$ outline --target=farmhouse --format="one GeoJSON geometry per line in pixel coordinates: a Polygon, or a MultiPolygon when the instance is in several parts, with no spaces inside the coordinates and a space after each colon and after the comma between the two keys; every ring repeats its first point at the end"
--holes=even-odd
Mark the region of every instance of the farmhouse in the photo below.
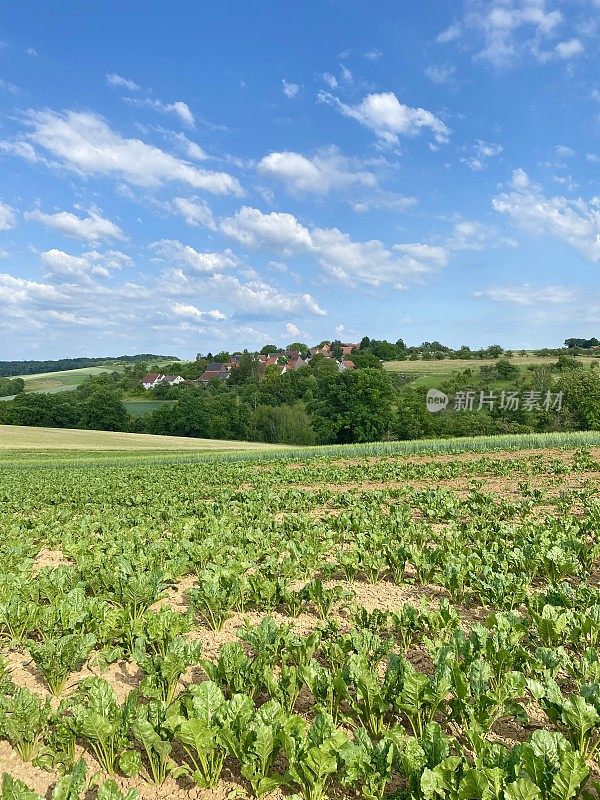
{"type": "Polygon", "coordinates": [[[164,377],[161,373],[149,373],[144,376],[142,380],[142,384],[144,389],[150,389],[154,388],[161,382],[164,377]]]}
{"type": "Polygon", "coordinates": [[[209,383],[209,381],[215,378],[220,380],[224,380],[229,378],[230,373],[227,365],[219,362],[211,362],[199,378],[200,383],[205,385],[209,383]]]}
{"type": "Polygon", "coordinates": [[[159,373],[147,373],[142,380],[143,389],[155,389],[158,385],[166,383],[171,386],[179,385],[185,381],[184,377],[177,375],[166,375],[159,373]]]}

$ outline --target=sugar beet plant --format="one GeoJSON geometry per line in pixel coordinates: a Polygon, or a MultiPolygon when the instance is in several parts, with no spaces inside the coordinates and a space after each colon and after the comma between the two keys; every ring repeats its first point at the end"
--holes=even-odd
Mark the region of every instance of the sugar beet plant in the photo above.
{"type": "MultiPolygon", "coordinates": [[[[537,453],[506,458],[487,453],[465,459],[409,459],[384,451],[365,462],[348,451],[348,457],[207,462],[193,457],[105,456],[58,461],[51,458],[7,459],[0,467],[0,737],[16,760],[48,771],[53,800],[136,800],[146,783],[154,796],[222,788],[222,781],[237,782],[250,797],[265,797],[277,789],[300,800],[346,797],[370,800],[587,800],[595,795],[600,756],[600,504],[597,491],[600,466],[593,452],[537,453]]],[[[5,766],[0,800],[38,800],[38,795],[5,766]]]]}

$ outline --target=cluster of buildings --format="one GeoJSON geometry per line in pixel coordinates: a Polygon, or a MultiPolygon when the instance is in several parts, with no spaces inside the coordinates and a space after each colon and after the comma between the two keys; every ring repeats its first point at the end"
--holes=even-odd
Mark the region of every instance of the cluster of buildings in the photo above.
{"type": "Polygon", "coordinates": [[[184,377],[177,375],[166,375],[159,373],[147,373],[142,380],[143,389],[153,389],[162,384],[173,386],[179,385],[185,381],[184,377]]]}
{"type": "MultiPolygon", "coordinates": [[[[358,344],[349,343],[341,345],[341,358],[335,358],[330,342],[324,342],[322,345],[310,348],[304,356],[297,350],[283,350],[267,354],[252,354],[258,362],[259,378],[263,377],[267,369],[271,368],[282,374],[307,366],[315,356],[319,356],[336,361],[338,371],[343,372],[350,369],[354,369],[355,365],[350,358],[353,351],[360,349],[358,344]]],[[[225,362],[212,362],[208,364],[205,370],[195,383],[206,385],[213,379],[224,380],[228,379],[232,371],[241,364],[242,354],[234,354],[225,362]]],[[[142,379],[142,384],[145,389],[153,389],[162,384],[173,386],[183,383],[185,379],[180,376],[164,375],[157,373],[149,373],[142,379]]],[[[335,353],[339,356],[339,350],[335,353]]]]}

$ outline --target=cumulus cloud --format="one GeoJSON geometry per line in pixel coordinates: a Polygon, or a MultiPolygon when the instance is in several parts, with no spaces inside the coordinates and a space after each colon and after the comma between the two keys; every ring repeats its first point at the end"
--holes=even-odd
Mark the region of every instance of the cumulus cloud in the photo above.
{"type": "Polygon", "coordinates": [[[26,137],[15,142],[0,142],[0,149],[33,160],[37,159],[36,146],[47,152],[62,166],[83,175],[111,175],[138,186],[156,187],[168,182],[178,182],[216,194],[231,194],[242,195],[243,191],[237,179],[227,173],[203,170],[139,139],[123,137],[108,126],[104,119],[94,113],[67,111],[62,114],[49,111],[30,111],[27,117],[27,123],[31,130],[26,137]]]}
{"type": "Polygon", "coordinates": [[[377,178],[373,173],[358,167],[335,147],[322,148],[312,158],[291,151],[273,152],[263,158],[258,165],[259,173],[282,182],[291,193],[298,194],[306,193],[327,194],[333,189],[344,188],[355,185],[374,189],[377,185],[377,178]]]}
{"type": "Polygon", "coordinates": [[[295,216],[289,213],[273,212],[266,214],[255,208],[244,206],[233,216],[222,220],[220,226],[222,232],[246,246],[255,248],[267,245],[283,252],[288,252],[312,249],[312,242],[309,230],[297,221],[295,216]]]}
{"type": "Polygon", "coordinates": [[[428,273],[444,265],[445,258],[441,248],[415,243],[397,244],[390,250],[380,241],[376,239],[364,242],[353,241],[350,235],[335,228],[314,228],[310,230],[299,222],[293,214],[277,212],[264,213],[255,208],[243,207],[236,215],[221,221],[221,231],[247,247],[271,249],[285,254],[302,253],[314,256],[323,270],[330,278],[352,285],[360,283],[376,286],[389,283],[401,288],[405,279],[428,273]]]}
{"type": "Polygon", "coordinates": [[[110,220],[93,211],[89,213],[87,217],[82,218],[70,212],[65,211],[49,214],[37,209],[23,214],[26,220],[39,222],[46,227],[59,232],[68,237],[80,239],[90,242],[95,242],[114,239],[123,241],[127,239],[121,228],[110,220]]]}
{"type": "Polygon", "coordinates": [[[4,231],[12,229],[16,224],[16,216],[13,208],[6,204],[0,202],[0,230],[4,231]]]}
{"type": "Polygon", "coordinates": [[[327,313],[309,293],[287,293],[259,279],[243,282],[238,277],[218,274],[208,279],[205,284],[205,289],[227,298],[229,302],[233,304],[236,310],[236,316],[251,319],[263,319],[268,318],[279,319],[291,316],[323,316],[327,313]]]}
{"type": "Polygon", "coordinates": [[[191,198],[175,197],[171,204],[175,212],[182,216],[186,223],[192,226],[202,226],[212,230],[216,230],[216,223],[212,211],[206,202],[197,198],[189,199],[191,198]]]}
{"type": "Polygon", "coordinates": [[[226,319],[226,315],[217,309],[209,311],[202,311],[193,305],[189,304],[176,303],[172,307],[173,313],[177,316],[195,319],[198,320],[208,320],[221,321],[226,319]]]}
{"type": "Polygon", "coordinates": [[[132,80],[123,77],[115,73],[108,73],[106,77],[107,84],[112,87],[123,89],[134,92],[140,90],[140,86],[132,80]]]}
{"type": "Polygon", "coordinates": [[[104,277],[109,277],[113,272],[131,264],[131,258],[119,251],[109,251],[102,253],[95,251],[86,252],[78,256],[72,255],[58,249],[52,249],[41,253],[41,258],[46,276],[74,279],[88,278],[92,275],[104,277]]]}
{"type": "Polygon", "coordinates": [[[450,132],[447,126],[431,112],[423,108],[409,106],[401,103],[393,92],[375,93],[369,94],[357,105],[348,105],[329,93],[321,90],[318,95],[319,100],[336,108],[344,115],[354,119],[374,132],[379,139],[389,145],[398,144],[400,136],[415,136],[425,131],[431,132],[436,143],[440,144],[447,143],[450,132]]]}
{"type": "Polygon", "coordinates": [[[189,245],[185,245],[177,240],[167,239],[152,243],[150,247],[160,258],[178,265],[189,267],[198,272],[214,272],[238,266],[239,262],[234,253],[228,249],[221,252],[199,252],[189,245]]]}
{"type": "Polygon", "coordinates": [[[525,170],[517,169],[513,174],[509,190],[496,195],[492,200],[493,207],[497,212],[507,215],[517,227],[534,234],[548,235],[566,243],[580,253],[583,257],[592,262],[600,262],[600,197],[594,197],[587,201],[581,198],[572,199],[557,195],[548,197],[544,193],[540,185],[531,181],[525,170]]]}

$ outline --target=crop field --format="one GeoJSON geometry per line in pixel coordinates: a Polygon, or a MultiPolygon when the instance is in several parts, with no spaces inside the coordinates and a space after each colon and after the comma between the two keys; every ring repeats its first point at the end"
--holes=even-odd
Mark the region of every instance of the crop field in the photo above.
{"type": "Polygon", "coordinates": [[[135,453],[149,451],[178,452],[185,451],[246,451],[285,450],[284,446],[258,443],[165,436],[147,434],[52,428],[0,425],[0,454],[4,451],[30,451],[38,454],[47,451],[125,451],[135,453]]]}
{"type": "Polygon", "coordinates": [[[600,749],[600,442],[592,433],[546,449],[485,452],[411,452],[349,448],[303,457],[298,452],[220,456],[98,453],[89,459],[0,452],[0,768],[3,800],[92,800],[269,798],[397,800],[563,800],[597,796],[600,749]]]}
{"type": "Polygon", "coordinates": [[[30,392],[52,392],[70,390],[74,389],[78,385],[87,377],[104,373],[108,371],[123,371],[122,365],[115,365],[110,367],[87,367],[78,369],[47,373],[43,373],[12,377],[22,377],[25,382],[25,391],[30,392]]]}
{"type": "MultiPolygon", "coordinates": [[[[383,368],[391,372],[449,375],[469,368],[474,371],[478,370],[481,366],[493,366],[497,363],[497,359],[444,359],[442,360],[411,360],[383,362],[383,368]]],[[[523,356],[515,354],[509,359],[512,364],[519,367],[532,366],[549,366],[557,362],[557,356],[538,356],[534,354],[530,354],[523,356]]],[[[592,363],[599,363],[599,358],[590,356],[579,356],[576,361],[587,366],[592,363]]]]}

